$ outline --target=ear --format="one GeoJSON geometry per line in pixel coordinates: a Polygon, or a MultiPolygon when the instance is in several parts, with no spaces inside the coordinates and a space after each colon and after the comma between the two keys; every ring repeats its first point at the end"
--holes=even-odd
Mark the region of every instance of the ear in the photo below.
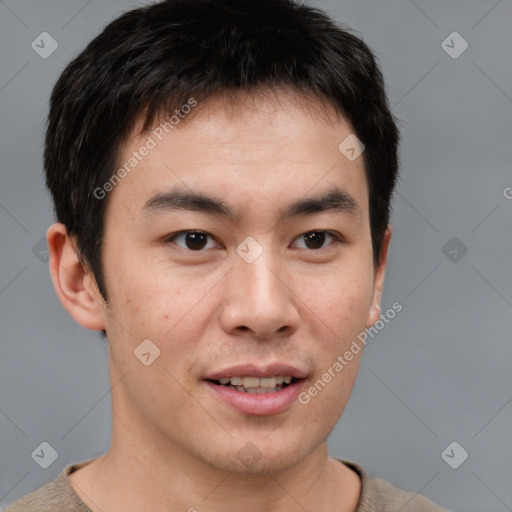
{"type": "Polygon", "coordinates": [[[47,231],[47,240],[50,256],[50,273],[57,294],[62,304],[75,321],[87,329],[96,330],[105,330],[106,304],[98,289],[91,271],[87,271],[78,259],[75,243],[70,237],[64,224],[55,223],[47,231]]]}
{"type": "Polygon", "coordinates": [[[391,225],[388,225],[384,235],[380,253],[378,266],[375,273],[374,284],[374,292],[366,327],[368,328],[374,325],[380,317],[381,311],[380,303],[383,289],[387,264],[388,252],[390,242],[392,235],[392,229],[391,225]]]}

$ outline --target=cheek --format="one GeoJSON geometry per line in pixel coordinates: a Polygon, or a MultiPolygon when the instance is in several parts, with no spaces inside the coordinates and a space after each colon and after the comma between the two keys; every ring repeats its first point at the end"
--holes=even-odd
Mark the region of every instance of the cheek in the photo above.
{"type": "MultiPolygon", "coordinates": [[[[155,265],[141,265],[139,272],[125,273],[124,277],[112,298],[112,314],[132,336],[132,343],[137,344],[149,337],[161,350],[161,360],[174,367],[188,359],[210,320],[214,306],[212,299],[213,295],[212,291],[219,280],[219,276],[213,275],[195,277],[171,268],[161,272],[154,272],[155,265]]],[[[126,336],[125,332],[120,336],[126,336]]]]}
{"type": "Polygon", "coordinates": [[[360,359],[355,357],[341,370],[336,371],[333,366],[338,354],[334,354],[321,368],[298,398],[304,408],[303,412],[306,416],[306,423],[309,427],[312,434],[319,436],[323,439],[328,436],[339,420],[348,402],[357,373],[360,359]]]}
{"type": "Polygon", "coordinates": [[[346,267],[342,269],[334,269],[321,279],[304,280],[300,296],[313,312],[329,327],[333,334],[338,333],[343,339],[345,335],[353,334],[354,330],[364,329],[373,297],[373,274],[369,271],[365,271],[351,267],[346,267]],[[313,281],[314,285],[308,284],[313,281]]]}
{"type": "Polygon", "coordinates": [[[180,308],[181,300],[181,290],[179,286],[171,286],[171,272],[164,273],[155,271],[158,267],[154,262],[144,258],[144,254],[119,244],[116,251],[115,258],[111,257],[109,262],[109,298],[113,312],[121,320],[122,319],[134,328],[148,328],[157,324],[180,308]]]}
{"type": "Polygon", "coordinates": [[[316,314],[310,316],[315,326],[313,336],[316,340],[312,350],[317,354],[317,363],[310,396],[314,411],[326,419],[326,424],[334,425],[345,407],[356,378],[362,352],[364,347],[358,337],[365,329],[373,294],[373,272],[365,272],[355,264],[352,268],[339,268],[330,273],[329,279],[320,280],[314,294],[310,293],[307,302],[309,309],[316,314]]]}

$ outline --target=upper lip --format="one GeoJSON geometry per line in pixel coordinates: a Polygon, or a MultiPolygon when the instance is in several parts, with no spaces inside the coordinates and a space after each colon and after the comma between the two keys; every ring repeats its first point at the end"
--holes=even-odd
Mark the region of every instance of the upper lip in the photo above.
{"type": "Polygon", "coordinates": [[[211,373],[204,377],[205,380],[219,380],[220,378],[239,377],[249,376],[263,378],[277,376],[290,376],[298,379],[302,379],[306,377],[306,372],[290,365],[277,362],[264,365],[246,364],[241,364],[211,373]]]}

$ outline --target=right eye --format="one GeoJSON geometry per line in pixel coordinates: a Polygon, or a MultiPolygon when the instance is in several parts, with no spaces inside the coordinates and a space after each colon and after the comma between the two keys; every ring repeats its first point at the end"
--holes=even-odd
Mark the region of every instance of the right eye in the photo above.
{"type": "Polygon", "coordinates": [[[170,242],[171,241],[182,248],[190,250],[196,252],[200,251],[205,248],[212,248],[207,246],[209,236],[213,241],[213,238],[208,233],[200,231],[182,231],[169,236],[166,241],[170,242]],[[182,240],[182,244],[175,241],[182,240]]]}

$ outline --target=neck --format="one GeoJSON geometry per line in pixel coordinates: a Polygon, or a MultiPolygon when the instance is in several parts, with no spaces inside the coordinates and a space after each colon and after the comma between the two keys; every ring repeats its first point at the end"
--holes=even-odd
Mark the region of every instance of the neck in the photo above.
{"type": "Polygon", "coordinates": [[[205,510],[209,512],[275,512],[301,512],[305,510],[352,512],[356,510],[361,490],[360,478],[345,465],[328,457],[325,443],[293,468],[277,474],[239,474],[221,471],[174,449],[140,449],[140,440],[129,444],[116,443],[113,438],[111,450],[71,475],[69,479],[75,492],[93,512],[128,512],[142,510],[158,510],[172,512],[193,512],[205,510]],[[120,446],[130,448],[121,450],[120,446]]]}

